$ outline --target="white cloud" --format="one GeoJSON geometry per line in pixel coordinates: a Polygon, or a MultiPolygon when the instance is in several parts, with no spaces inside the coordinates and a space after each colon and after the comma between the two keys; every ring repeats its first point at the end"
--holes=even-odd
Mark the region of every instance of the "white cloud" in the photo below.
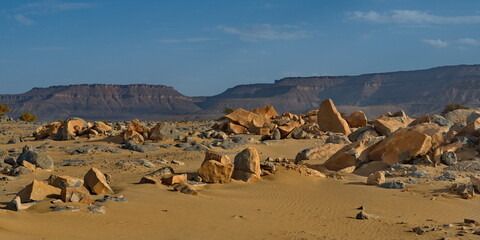
{"type": "Polygon", "coordinates": [[[241,40],[246,41],[252,42],[256,42],[262,40],[287,40],[300,39],[304,38],[309,37],[309,33],[307,31],[301,30],[297,26],[293,25],[282,25],[260,24],[254,24],[243,28],[233,27],[221,25],[217,26],[217,29],[222,31],[225,33],[239,36],[241,40]]]}
{"type": "Polygon", "coordinates": [[[3,10],[2,12],[7,14],[7,17],[12,18],[22,24],[29,26],[33,25],[36,22],[31,18],[32,16],[47,15],[65,11],[69,11],[78,10],[97,7],[98,5],[95,3],[73,2],[64,2],[53,0],[45,0],[43,1],[35,2],[23,4],[18,7],[14,9],[8,10],[3,10]]]}
{"type": "Polygon", "coordinates": [[[444,48],[448,46],[448,42],[438,39],[426,39],[422,40],[423,42],[433,46],[436,47],[440,48],[444,48]]]}
{"type": "Polygon", "coordinates": [[[20,23],[27,26],[30,26],[34,24],[34,21],[31,19],[21,14],[17,14],[13,16],[13,20],[14,19],[20,23]]]}
{"type": "Polygon", "coordinates": [[[378,23],[405,23],[428,24],[480,24],[480,15],[466,16],[445,16],[433,15],[423,11],[415,10],[393,10],[385,13],[381,13],[374,11],[363,12],[361,11],[348,12],[347,15],[351,20],[357,20],[378,23]]]}
{"type": "Polygon", "coordinates": [[[462,38],[457,40],[458,43],[468,45],[476,46],[480,43],[476,40],[471,38],[462,38]]]}

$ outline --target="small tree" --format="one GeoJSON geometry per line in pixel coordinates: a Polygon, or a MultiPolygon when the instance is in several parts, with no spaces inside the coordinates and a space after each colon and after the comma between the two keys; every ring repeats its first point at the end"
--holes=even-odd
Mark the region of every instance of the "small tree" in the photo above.
{"type": "Polygon", "coordinates": [[[10,111],[10,108],[8,106],[1,104],[0,105],[0,116],[4,115],[5,113],[10,111]]]}
{"type": "Polygon", "coordinates": [[[33,122],[33,121],[37,120],[37,116],[36,115],[32,115],[30,112],[26,112],[20,116],[19,119],[23,121],[29,122],[33,122]]]}
{"type": "Polygon", "coordinates": [[[232,108],[226,107],[225,106],[223,113],[226,115],[232,113],[234,110],[232,108]]]}
{"type": "Polygon", "coordinates": [[[459,109],[468,109],[468,107],[456,102],[452,102],[452,103],[447,104],[442,112],[442,114],[445,114],[452,111],[459,109]]]}

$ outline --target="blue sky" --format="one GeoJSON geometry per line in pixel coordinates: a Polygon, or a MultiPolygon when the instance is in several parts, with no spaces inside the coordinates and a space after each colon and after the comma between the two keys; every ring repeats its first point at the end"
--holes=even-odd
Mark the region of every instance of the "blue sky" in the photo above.
{"type": "Polygon", "coordinates": [[[169,85],[188,96],[214,95],[238,84],[259,83],[270,83],[277,79],[290,76],[335,75],[353,75],[366,73],[421,69],[444,65],[471,64],[480,63],[480,0],[449,1],[441,0],[395,0],[308,1],[304,0],[286,1],[229,1],[225,0],[126,1],[121,0],[99,1],[20,1],[0,0],[0,80],[2,87],[0,93],[19,93],[27,91],[33,87],[44,87],[55,85],[90,83],[125,84],[140,83],[169,85]]]}

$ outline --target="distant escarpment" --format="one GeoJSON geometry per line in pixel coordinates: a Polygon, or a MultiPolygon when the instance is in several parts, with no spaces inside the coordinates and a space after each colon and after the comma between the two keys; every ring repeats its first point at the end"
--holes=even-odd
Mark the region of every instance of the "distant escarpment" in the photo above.
{"type": "Polygon", "coordinates": [[[412,116],[439,112],[447,103],[456,102],[473,107],[480,107],[480,65],[457,65],[422,70],[367,74],[355,76],[290,77],[278,80],[271,84],[255,84],[235,86],[218,95],[209,97],[187,97],[168,86],[139,84],[131,85],[106,85],[102,84],[86,85],[58,86],[46,88],[35,88],[24,94],[0,95],[0,103],[11,106],[13,116],[28,111],[35,113],[43,120],[51,120],[62,119],[69,116],[77,116],[94,120],[110,119],[115,120],[139,118],[157,120],[208,119],[221,114],[225,107],[251,109],[271,104],[280,112],[302,113],[317,108],[322,100],[329,98],[333,99],[340,110],[348,113],[357,110],[362,110],[373,117],[386,112],[402,109],[412,116]]]}

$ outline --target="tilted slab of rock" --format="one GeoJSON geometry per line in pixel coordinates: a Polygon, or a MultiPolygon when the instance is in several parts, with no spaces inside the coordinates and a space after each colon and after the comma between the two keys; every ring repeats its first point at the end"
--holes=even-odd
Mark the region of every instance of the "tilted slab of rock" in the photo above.
{"type": "Polygon", "coordinates": [[[298,153],[297,154],[295,158],[295,163],[297,164],[307,160],[321,160],[325,161],[327,160],[334,154],[346,145],[340,144],[328,143],[317,147],[309,148],[303,150],[298,153]]]}
{"type": "Polygon", "coordinates": [[[93,193],[99,195],[104,194],[108,195],[109,194],[114,194],[113,190],[110,187],[104,174],[99,170],[95,168],[91,168],[85,175],[84,178],[84,182],[86,187],[93,193]]]}
{"type": "Polygon", "coordinates": [[[183,182],[187,182],[187,175],[185,174],[174,174],[167,177],[162,178],[162,184],[167,185],[172,185],[183,182]]]}
{"type": "Polygon", "coordinates": [[[256,149],[252,147],[248,147],[236,155],[234,161],[234,171],[232,177],[233,179],[240,180],[247,182],[259,180],[261,175],[260,160],[258,153],[256,149]]]}
{"type": "Polygon", "coordinates": [[[256,132],[257,129],[263,127],[264,123],[268,120],[259,115],[249,111],[240,108],[224,116],[226,118],[233,122],[243,126],[249,130],[251,132],[256,132]]]}
{"type": "Polygon", "coordinates": [[[300,126],[300,124],[296,122],[292,122],[287,125],[278,126],[277,128],[280,132],[281,134],[281,138],[287,138],[288,135],[296,128],[300,126]]]}
{"type": "Polygon", "coordinates": [[[112,127],[109,126],[103,122],[99,121],[95,121],[93,124],[93,125],[92,129],[98,132],[98,133],[105,134],[110,131],[112,131],[112,127]]]}
{"type": "Polygon", "coordinates": [[[401,131],[397,132],[389,138],[385,140],[386,142],[384,147],[385,150],[382,156],[382,161],[386,163],[391,166],[397,163],[402,163],[411,159],[417,156],[424,155],[428,153],[432,147],[432,137],[429,136],[417,130],[409,129],[404,129],[401,131]]]}
{"type": "Polygon", "coordinates": [[[23,147],[22,152],[17,159],[16,161],[20,166],[25,161],[29,162],[37,167],[47,170],[50,170],[54,168],[54,163],[52,159],[48,154],[41,152],[36,151],[35,148],[27,145],[23,147]]]}
{"type": "Polygon", "coordinates": [[[347,145],[341,149],[336,153],[329,158],[324,164],[326,168],[333,171],[337,171],[345,168],[358,165],[363,162],[367,162],[369,161],[368,157],[368,153],[378,145],[383,139],[383,137],[378,137],[376,138],[366,139],[347,145]]]}
{"type": "Polygon", "coordinates": [[[54,198],[58,198],[60,196],[61,190],[62,189],[46,184],[48,183],[40,182],[42,181],[32,180],[34,181],[16,194],[20,197],[22,204],[23,202],[34,201],[39,201],[43,200],[48,197],[54,198]]]}
{"type": "Polygon", "coordinates": [[[48,178],[48,182],[49,184],[58,188],[75,187],[80,187],[84,185],[84,181],[81,179],[75,178],[68,176],[61,176],[53,174],[48,178]]]}
{"type": "Polygon", "coordinates": [[[351,131],[346,120],[342,118],[340,113],[339,113],[331,99],[328,99],[323,101],[320,105],[319,110],[317,114],[317,121],[319,126],[322,131],[328,131],[338,133],[342,133],[346,135],[350,134],[351,131]]]}
{"type": "Polygon", "coordinates": [[[357,112],[354,112],[346,119],[350,127],[354,128],[358,128],[367,126],[367,118],[364,112],[360,111],[355,111],[357,112]]]}
{"type": "Polygon", "coordinates": [[[80,118],[74,117],[68,119],[64,121],[61,128],[58,131],[56,136],[56,140],[72,140],[81,135],[88,129],[88,125],[86,121],[80,118]]]}
{"type": "Polygon", "coordinates": [[[374,125],[374,129],[379,133],[384,136],[389,136],[400,128],[403,127],[407,126],[407,124],[396,120],[393,118],[383,116],[380,118],[375,120],[373,124],[374,125]]]}
{"type": "Polygon", "coordinates": [[[54,122],[52,122],[44,126],[37,128],[33,134],[36,140],[41,139],[50,138],[54,138],[58,132],[62,125],[62,123],[58,121],[54,122]]]}
{"type": "Polygon", "coordinates": [[[181,140],[183,137],[183,133],[179,131],[176,129],[176,125],[174,123],[164,122],[158,122],[150,131],[150,139],[159,140],[170,140],[168,139],[175,140],[181,140]]]}
{"type": "Polygon", "coordinates": [[[210,150],[206,150],[205,156],[204,160],[215,160],[221,163],[228,164],[226,163],[231,163],[230,158],[225,154],[224,154],[210,150]]]}
{"type": "Polygon", "coordinates": [[[271,119],[278,116],[278,114],[274,107],[270,105],[269,106],[265,106],[251,110],[251,112],[252,112],[261,116],[265,118],[266,119],[271,119]]]}
{"type": "Polygon", "coordinates": [[[444,115],[445,119],[453,124],[460,123],[466,123],[467,121],[468,116],[469,116],[473,113],[480,113],[480,109],[457,109],[447,113],[444,115]]]}
{"type": "Polygon", "coordinates": [[[244,134],[248,133],[248,131],[245,127],[238,124],[233,123],[229,122],[231,123],[227,123],[227,127],[226,129],[228,133],[240,134],[244,134]]]}

